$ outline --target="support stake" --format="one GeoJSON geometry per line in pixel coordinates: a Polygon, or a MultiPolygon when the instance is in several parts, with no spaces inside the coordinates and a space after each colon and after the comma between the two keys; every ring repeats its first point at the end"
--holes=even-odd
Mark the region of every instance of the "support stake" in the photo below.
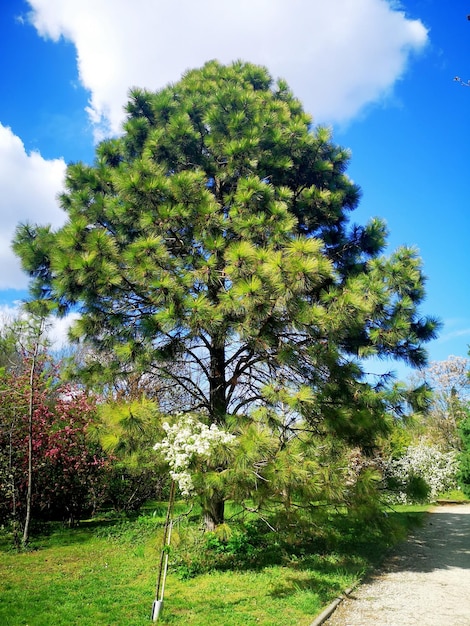
{"type": "Polygon", "coordinates": [[[168,567],[169,553],[169,548],[171,540],[172,524],[172,516],[175,494],[175,481],[171,481],[171,485],[163,538],[163,542],[156,586],[155,597],[152,607],[152,613],[151,617],[153,621],[157,621],[160,614],[163,608],[163,602],[165,585],[168,567]]]}

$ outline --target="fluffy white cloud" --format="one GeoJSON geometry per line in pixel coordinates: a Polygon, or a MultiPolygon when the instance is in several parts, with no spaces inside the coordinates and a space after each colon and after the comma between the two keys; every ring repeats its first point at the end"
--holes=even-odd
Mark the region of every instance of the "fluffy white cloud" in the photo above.
{"type": "MultiPolygon", "coordinates": [[[[47,326],[47,337],[52,350],[58,351],[63,350],[69,346],[68,339],[68,332],[70,327],[79,316],[77,313],[72,313],[62,318],[57,318],[52,316],[48,319],[47,326]]],[[[26,315],[21,309],[21,303],[17,302],[9,305],[0,305],[0,327],[11,325],[16,320],[23,319],[27,319],[26,315]]]]}
{"type": "Polygon", "coordinates": [[[52,350],[60,350],[69,346],[68,337],[68,332],[72,324],[76,321],[79,316],[79,313],[71,313],[63,318],[49,317],[48,338],[51,343],[52,350]]]}
{"type": "Polygon", "coordinates": [[[342,122],[352,118],[367,104],[383,98],[404,72],[411,52],[420,50],[427,42],[427,32],[421,21],[408,19],[392,0],[298,0],[291,2],[285,0],[198,0],[133,0],[29,0],[32,10],[30,19],[41,35],[56,40],[63,36],[75,44],[81,82],[91,92],[89,114],[100,132],[119,131],[129,86],[138,86],[155,89],[179,78],[186,69],[199,66],[213,57],[225,63],[239,58],[266,65],[275,77],[284,77],[318,122],[342,122]]]}
{"type": "Polygon", "coordinates": [[[64,222],[65,214],[59,209],[56,198],[62,186],[66,166],[63,160],[44,160],[38,152],[27,153],[21,140],[8,128],[0,125],[0,289],[10,288],[17,289],[26,288],[27,276],[21,271],[20,263],[11,250],[11,242],[16,225],[20,222],[36,222],[58,226],[64,222]]]}

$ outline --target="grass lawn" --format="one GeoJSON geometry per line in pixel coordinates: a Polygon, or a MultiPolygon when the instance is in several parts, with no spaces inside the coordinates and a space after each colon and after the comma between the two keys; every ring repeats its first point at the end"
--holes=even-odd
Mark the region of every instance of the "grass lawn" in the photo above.
{"type": "MultiPolygon", "coordinates": [[[[28,552],[20,553],[13,551],[6,539],[0,545],[0,625],[5,626],[134,626],[149,625],[161,545],[161,529],[150,525],[148,517],[118,525],[108,520],[83,522],[78,529],[67,529],[57,524],[46,527],[41,534],[37,534],[28,552]]],[[[328,550],[311,551],[278,559],[279,563],[242,567],[225,571],[212,570],[186,579],[174,566],[166,582],[164,610],[158,622],[163,624],[209,626],[307,626],[322,609],[343,590],[358,580],[371,564],[376,563],[390,546],[392,541],[369,536],[366,529],[346,528],[344,519],[335,529],[336,539],[331,542],[328,550]]],[[[425,508],[409,507],[392,514],[395,529],[394,540],[402,538],[408,526],[418,522],[425,508]]]]}

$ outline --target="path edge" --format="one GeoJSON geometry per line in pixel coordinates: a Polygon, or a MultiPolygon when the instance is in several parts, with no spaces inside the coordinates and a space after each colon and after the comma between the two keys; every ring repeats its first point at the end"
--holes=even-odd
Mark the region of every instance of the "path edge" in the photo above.
{"type": "Polygon", "coordinates": [[[344,591],[341,595],[336,598],[319,614],[309,626],[321,626],[335,611],[340,604],[352,593],[355,588],[361,584],[361,581],[359,581],[349,588],[344,591]]]}

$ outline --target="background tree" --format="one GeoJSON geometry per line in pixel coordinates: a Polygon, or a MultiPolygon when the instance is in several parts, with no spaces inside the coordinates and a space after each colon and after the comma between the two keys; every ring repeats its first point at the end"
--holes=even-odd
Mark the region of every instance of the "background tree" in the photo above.
{"type": "Polygon", "coordinates": [[[0,367],[5,371],[11,372],[20,370],[22,366],[22,356],[18,348],[19,331],[18,324],[18,320],[9,316],[0,316],[0,367]]]}
{"type": "Polygon", "coordinates": [[[45,317],[33,318],[30,325],[27,329],[26,338],[23,348],[27,371],[27,422],[28,426],[27,443],[27,480],[26,503],[26,512],[24,524],[22,541],[23,547],[27,544],[29,537],[29,530],[31,517],[33,486],[33,433],[34,417],[36,408],[35,404],[37,373],[43,364],[44,355],[47,346],[45,338],[45,317]]]}
{"type": "Polygon", "coordinates": [[[404,501],[434,499],[438,495],[457,487],[457,477],[465,488],[468,472],[468,445],[467,440],[470,379],[469,381],[469,359],[450,355],[446,360],[433,362],[413,376],[410,385],[421,384],[425,401],[420,411],[415,407],[406,415],[395,421],[390,433],[380,441],[380,452],[383,459],[385,486],[399,498],[404,501]]]}
{"type": "Polygon", "coordinates": [[[432,398],[429,410],[420,416],[418,420],[419,426],[416,434],[431,444],[437,445],[444,451],[461,449],[461,437],[459,431],[460,424],[467,415],[467,410],[470,397],[470,382],[469,373],[470,359],[462,357],[450,356],[446,360],[433,362],[417,374],[417,379],[428,385],[432,392],[432,398]]]}
{"type": "MultiPolygon", "coordinates": [[[[131,93],[123,136],[100,144],[94,165],[70,164],[61,205],[68,215],[67,224],[55,233],[47,226],[20,225],[13,246],[32,279],[32,296],[54,302],[59,314],[74,307],[81,315],[72,336],[90,341],[114,358],[99,366],[117,376],[131,369],[156,375],[181,393],[181,410],[199,412],[209,422],[223,427],[248,417],[258,406],[265,406],[271,429],[291,435],[281,411],[288,397],[302,397],[295,405],[305,424],[319,435],[326,432],[366,448],[372,445],[376,432],[383,429],[387,398],[382,381],[375,387],[365,379],[360,358],[375,356],[403,359],[414,366],[426,362],[422,344],[434,336],[436,321],[421,317],[417,308],[425,295],[420,261],[414,249],[401,248],[388,257],[380,256],[386,244],[386,226],[377,218],[365,226],[349,225],[349,215],[359,202],[359,190],[345,174],[350,153],[332,143],[328,129],[313,129],[311,120],[284,81],[274,82],[265,68],[240,62],[225,67],[214,61],[156,93],[135,89],[131,93]]],[[[214,488],[207,516],[215,524],[222,522],[225,493],[214,488]]]]}
{"type": "Polygon", "coordinates": [[[24,481],[25,487],[23,529],[21,542],[24,547],[29,539],[29,533],[32,511],[33,485],[33,434],[36,393],[38,374],[45,366],[47,349],[46,328],[46,319],[43,314],[20,316],[2,328],[1,344],[3,349],[2,360],[4,365],[1,372],[4,377],[8,371],[10,378],[18,377],[21,382],[20,388],[16,385],[6,387],[3,391],[1,399],[4,409],[1,421],[1,428],[5,444],[3,454],[4,479],[7,485],[7,490],[12,500],[12,518],[14,526],[15,542],[17,538],[17,487],[15,476],[14,458],[16,454],[15,445],[15,435],[19,424],[25,427],[25,454],[24,481]]]}
{"type": "Polygon", "coordinates": [[[85,510],[91,511],[99,502],[103,492],[102,477],[106,462],[100,448],[89,442],[87,431],[96,413],[94,402],[82,390],[60,383],[57,366],[51,358],[42,336],[42,322],[24,316],[2,332],[9,337],[11,356],[8,360],[9,367],[0,368],[0,524],[12,523],[16,545],[28,543],[32,521],[36,519],[66,519],[72,523],[85,510]]]}

